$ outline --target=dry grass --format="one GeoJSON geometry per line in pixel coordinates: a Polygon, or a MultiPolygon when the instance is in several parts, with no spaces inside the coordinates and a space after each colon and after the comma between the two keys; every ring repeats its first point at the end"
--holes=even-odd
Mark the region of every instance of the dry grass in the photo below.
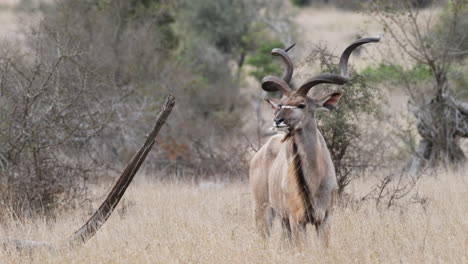
{"type": "MultiPolygon", "coordinates": [[[[309,228],[310,245],[301,251],[289,247],[279,240],[279,226],[276,222],[272,238],[265,243],[257,237],[254,227],[249,189],[246,183],[206,184],[200,185],[178,182],[153,182],[148,180],[134,184],[125,196],[128,205],[125,212],[120,207],[93,239],[84,246],[52,254],[45,252],[38,252],[31,255],[21,255],[15,252],[0,250],[0,263],[306,263],[468,263],[468,184],[466,176],[447,174],[432,178],[423,179],[418,188],[430,200],[425,206],[403,202],[402,206],[387,210],[377,209],[371,201],[358,208],[337,208],[333,228],[333,238],[330,248],[325,250],[316,244],[313,229],[309,228]]],[[[338,54],[356,34],[371,35],[381,31],[375,23],[367,24],[365,16],[337,10],[316,10],[311,8],[300,11],[296,19],[305,33],[304,44],[324,40],[338,54]]],[[[59,216],[52,224],[40,219],[17,224],[12,220],[1,223],[0,237],[44,240],[58,242],[67,237],[85,221],[91,210],[83,209],[59,216]]],[[[9,10],[0,10],[1,34],[16,32],[17,26],[13,24],[13,17],[9,10]]],[[[354,182],[355,193],[365,192],[370,182],[354,182]]],[[[359,67],[369,64],[369,54],[364,53],[362,60],[353,60],[359,67]]],[[[375,45],[366,49],[370,52],[376,49],[375,45]]]]}
{"type": "MultiPolygon", "coordinates": [[[[363,205],[360,209],[340,208],[336,210],[332,243],[329,249],[324,250],[315,243],[315,235],[309,230],[311,244],[301,252],[283,244],[279,238],[279,224],[275,224],[273,237],[265,244],[255,234],[248,186],[243,183],[197,185],[173,182],[149,182],[136,184],[125,197],[130,202],[126,213],[114,214],[99,233],[84,246],[52,255],[45,252],[39,252],[32,255],[22,255],[12,252],[0,252],[1,263],[210,263],[303,263],[307,262],[334,263],[468,263],[468,197],[466,177],[461,176],[441,175],[437,178],[424,179],[418,189],[430,199],[425,208],[415,204],[388,210],[378,210],[371,203],[363,205]]],[[[47,224],[41,220],[20,224],[6,223],[0,234],[21,238],[60,241],[77,228],[90,212],[81,210],[61,217],[55,223],[47,224]]],[[[365,187],[366,183],[357,183],[365,187]]]]}

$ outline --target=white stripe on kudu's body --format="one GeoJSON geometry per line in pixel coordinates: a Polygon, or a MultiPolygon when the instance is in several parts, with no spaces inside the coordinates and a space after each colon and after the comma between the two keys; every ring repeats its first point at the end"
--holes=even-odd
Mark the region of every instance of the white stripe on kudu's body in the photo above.
{"type": "Polygon", "coordinates": [[[340,74],[322,74],[308,80],[295,91],[289,85],[292,76],[293,68],[292,63],[286,52],[288,50],[274,49],[271,54],[281,57],[286,64],[286,71],[282,77],[268,76],[262,80],[262,88],[267,91],[282,91],[282,99],[266,99],[271,105],[275,112],[274,126],[279,129],[285,130],[287,134],[279,134],[272,137],[267,142],[254,156],[251,161],[249,174],[251,190],[253,195],[255,220],[258,231],[264,238],[269,235],[274,216],[281,220],[283,231],[283,237],[290,238],[295,245],[301,246],[306,241],[306,227],[308,223],[315,225],[319,239],[327,246],[330,238],[330,225],[337,189],[337,185],[334,166],[323,137],[317,127],[315,112],[321,109],[331,110],[337,105],[342,95],[341,91],[334,92],[320,98],[312,98],[307,96],[308,91],[314,86],[321,83],[344,84],[348,81],[348,72],[347,65],[350,54],[357,47],[366,43],[379,41],[381,37],[360,39],[354,42],[343,52],[340,62],[340,74]]]}

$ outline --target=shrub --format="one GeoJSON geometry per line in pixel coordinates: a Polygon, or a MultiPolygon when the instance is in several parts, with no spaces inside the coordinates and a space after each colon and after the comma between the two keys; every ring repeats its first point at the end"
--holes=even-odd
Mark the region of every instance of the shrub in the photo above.
{"type": "Polygon", "coordinates": [[[58,209],[75,207],[85,197],[88,179],[101,165],[98,158],[94,155],[93,140],[111,120],[111,112],[92,85],[97,76],[84,65],[76,64],[82,55],[64,50],[63,53],[52,56],[44,55],[42,43],[38,40],[37,48],[34,53],[7,53],[0,54],[0,77],[1,81],[0,108],[0,197],[1,204],[8,207],[16,218],[38,213],[47,214],[58,209]]]}
{"type": "Polygon", "coordinates": [[[386,81],[397,82],[403,79],[411,81],[421,81],[428,80],[432,78],[432,74],[429,68],[425,65],[417,64],[411,68],[406,71],[402,66],[390,64],[381,63],[376,67],[368,66],[362,70],[360,74],[361,74],[372,80],[377,82],[386,81]]]}
{"type": "MultiPolygon", "coordinates": [[[[377,102],[379,95],[378,90],[374,87],[368,85],[364,76],[358,74],[352,68],[350,71],[350,80],[342,87],[343,91],[343,96],[337,108],[329,112],[317,112],[317,119],[320,125],[320,130],[325,140],[335,167],[338,184],[338,192],[341,196],[350,182],[359,177],[363,171],[371,167],[376,157],[374,142],[364,142],[362,135],[369,132],[364,128],[358,126],[362,117],[369,116],[377,116],[379,109],[377,102]]],[[[326,48],[318,47],[307,60],[309,62],[316,60],[320,61],[321,72],[326,72],[339,73],[337,57],[333,56],[326,48]]]]}
{"type": "Polygon", "coordinates": [[[246,64],[256,67],[249,74],[256,78],[259,82],[265,75],[271,75],[280,76],[282,73],[281,67],[279,64],[279,60],[271,56],[271,50],[275,48],[279,48],[283,46],[283,44],[277,41],[272,41],[272,42],[261,44],[255,52],[249,56],[246,60],[246,64]]]}
{"type": "Polygon", "coordinates": [[[290,0],[292,4],[293,4],[297,6],[304,6],[309,4],[310,2],[310,0],[290,0]]]}

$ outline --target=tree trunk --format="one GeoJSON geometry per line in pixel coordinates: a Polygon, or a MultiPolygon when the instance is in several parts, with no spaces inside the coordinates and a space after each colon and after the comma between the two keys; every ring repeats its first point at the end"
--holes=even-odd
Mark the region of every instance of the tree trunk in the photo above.
{"type": "Polygon", "coordinates": [[[418,108],[414,112],[417,122],[418,131],[422,139],[408,169],[409,173],[416,174],[426,167],[434,167],[455,168],[462,164],[466,161],[466,157],[463,151],[459,146],[461,138],[468,137],[468,103],[457,101],[453,97],[439,94],[429,101],[424,103],[418,108]]]}

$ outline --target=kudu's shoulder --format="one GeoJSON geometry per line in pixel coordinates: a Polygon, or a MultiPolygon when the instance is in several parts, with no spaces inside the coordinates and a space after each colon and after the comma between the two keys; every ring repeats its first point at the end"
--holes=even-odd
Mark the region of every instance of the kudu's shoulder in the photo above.
{"type": "Polygon", "coordinates": [[[264,165],[263,163],[267,163],[269,164],[275,160],[281,150],[281,149],[285,147],[285,144],[280,141],[284,138],[284,134],[278,134],[269,138],[267,142],[260,148],[258,152],[253,155],[251,162],[251,168],[256,167],[257,164],[261,163],[264,165]]]}
{"type": "Polygon", "coordinates": [[[280,151],[283,146],[284,148],[284,143],[281,142],[285,135],[281,134],[276,134],[268,139],[268,140],[261,148],[257,153],[258,154],[266,155],[266,156],[270,158],[278,156],[277,155],[280,151]]]}

